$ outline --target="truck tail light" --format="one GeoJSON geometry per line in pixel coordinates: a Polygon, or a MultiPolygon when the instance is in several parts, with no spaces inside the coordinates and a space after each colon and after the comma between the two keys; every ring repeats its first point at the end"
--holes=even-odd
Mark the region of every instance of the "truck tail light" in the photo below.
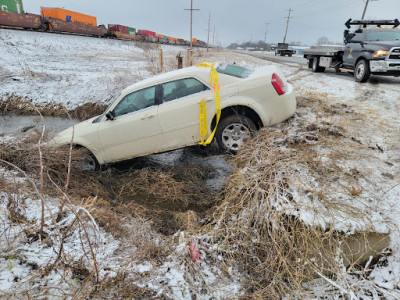
{"type": "Polygon", "coordinates": [[[278,94],[278,95],[282,95],[286,93],[288,89],[287,85],[284,82],[278,75],[274,73],[272,76],[272,78],[271,82],[275,89],[278,94]]]}

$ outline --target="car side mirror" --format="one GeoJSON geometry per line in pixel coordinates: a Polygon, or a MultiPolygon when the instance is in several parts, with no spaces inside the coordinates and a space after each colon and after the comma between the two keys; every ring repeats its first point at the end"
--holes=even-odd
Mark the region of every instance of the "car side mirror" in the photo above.
{"type": "Polygon", "coordinates": [[[110,112],[107,112],[106,116],[107,120],[114,120],[115,116],[114,112],[112,111],[108,111],[110,112]]]}

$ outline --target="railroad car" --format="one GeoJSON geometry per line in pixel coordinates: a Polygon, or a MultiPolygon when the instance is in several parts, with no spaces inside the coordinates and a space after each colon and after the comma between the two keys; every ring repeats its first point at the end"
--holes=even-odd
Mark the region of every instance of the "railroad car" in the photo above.
{"type": "MultiPolygon", "coordinates": [[[[161,43],[175,45],[189,45],[190,43],[184,40],[159,34],[157,36],[156,32],[141,29],[136,31],[135,28],[117,24],[109,24],[107,29],[104,25],[97,26],[97,21],[96,17],[87,15],[80,13],[59,8],[41,7],[41,15],[25,13],[22,6],[22,0],[0,0],[0,27],[37,30],[48,32],[77,34],[82,35],[107,38],[113,38],[142,41],[154,43],[161,43]]],[[[193,46],[205,47],[206,43],[193,38],[193,46]]]]}

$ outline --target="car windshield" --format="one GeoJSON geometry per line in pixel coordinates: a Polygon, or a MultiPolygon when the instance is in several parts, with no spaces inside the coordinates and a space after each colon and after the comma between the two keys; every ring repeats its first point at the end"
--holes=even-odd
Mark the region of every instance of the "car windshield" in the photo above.
{"type": "Polygon", "coordinates": [[[366,37],[367,41],[399,41],[400,39],[400,33],[399,31],[379,30],[375,30],[377,31],[372,31],[366,32],[366,37]]]}
{"type": "Polygon", "coordinates": [[[250,76],[254,71],[253,69],[249,69],[236,65],[224,64],[220,64],[216,69],[218,73],[224,74],[240,78],[246,78],[250,76]]]}
{"type": "Polygon", "coordinates": [[[100,122],[100,121],[103,117],[108,112],[110,108],[115,102],[117,100],[120,98],[120,95],[117,97],[112,101],[111,102],[108,106],[104,112],[95,119],[94,119],[92,123],[96,123],[100,122]]]}

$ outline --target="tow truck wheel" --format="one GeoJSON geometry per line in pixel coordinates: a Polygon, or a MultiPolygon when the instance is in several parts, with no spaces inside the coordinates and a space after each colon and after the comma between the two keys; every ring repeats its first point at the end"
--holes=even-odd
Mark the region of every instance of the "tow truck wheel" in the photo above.
{"type": "Polygon", "coordinates": [[[320,67],[319,64],[319,59],[318,57],[314,57],[312,63],[312,72],[319,73],[319,72],[323,72],[325,71],[325,67],[320,67]]]}
{"type": "Polygon", "coordinates": [[[370,76],[370,71],[369,66],[367,61],[363,59],[361,59],[357,64],[354,73],[354,77],[356,82],[364,83],[364,82],[368,81],[368,80],[370,76]]]}

